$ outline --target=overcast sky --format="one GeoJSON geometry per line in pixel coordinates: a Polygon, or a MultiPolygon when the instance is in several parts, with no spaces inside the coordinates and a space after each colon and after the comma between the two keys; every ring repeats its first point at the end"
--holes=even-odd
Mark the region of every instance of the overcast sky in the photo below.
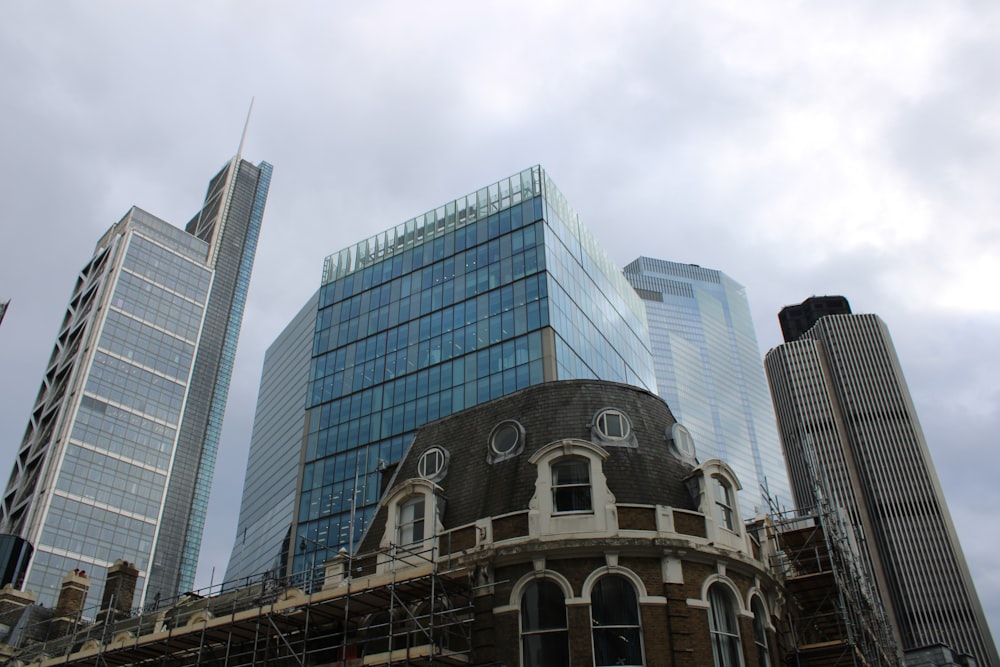
{"type": "Polygon", "coordinates": [[[541,163],[620,266],[641,254],[720,269],[747,287],[762,353],[781,341],[775,312],[814,294],[844,294],[856,311],[881,314],[893,335],[977,587],[995,633],[1000,629],[1000,390],[1000,220],[1000,5],[995,2],[573,2],[140,3],[7,1],[0,3],[0,296],[13,302],[0,330],[0,470],[11,466],[73,282],[99,236],[134,204],[180,226],[198,209],[208,180],[236,150],[249,100],[257,97],[243,156],[275,165],[233,380],[198,576],[199,586],[222,577],[233,541],[263,351],[319,285],[323,256],[530,165],[541,163]]]}

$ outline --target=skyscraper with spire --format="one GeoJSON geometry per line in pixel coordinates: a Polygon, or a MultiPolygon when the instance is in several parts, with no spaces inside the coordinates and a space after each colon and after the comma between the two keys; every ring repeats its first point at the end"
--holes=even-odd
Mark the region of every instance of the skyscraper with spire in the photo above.
{"type": "Polygon", "coordinates": [[[93,255],[78,274],[1,504],[0,532],[25,538],[35,549],[25,572],[25,587],[38,593],[40,603],[53,604],[66,571],[82,568],[91,575],[90,604],[101,600],[104,570],[120,557],[134,564],[140,572],[138,601],[169,597],[193,585],[231,373],[272,170],[265,161],[255,166],[237,154],[211,179],[203,205],[182,230],[134,206],[98,240],[93,255]]]}

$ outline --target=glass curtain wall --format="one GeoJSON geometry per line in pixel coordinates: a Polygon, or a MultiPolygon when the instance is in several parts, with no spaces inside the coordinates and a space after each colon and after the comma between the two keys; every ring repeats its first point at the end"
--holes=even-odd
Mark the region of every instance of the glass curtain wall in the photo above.
{"type": "Polygon", "coordinates": [[[445,205],[329,257],[324,268],[307,404],[307,438],[298,507],[293,572],[320,564],[333,549],[355,545],[373,513],[378,499],[380,468],[401,459],[414,430],[424,423],[543,381],[589,376],[655,388],[644,315],[640,301],[540,168],[534,167],[445,205]]]}

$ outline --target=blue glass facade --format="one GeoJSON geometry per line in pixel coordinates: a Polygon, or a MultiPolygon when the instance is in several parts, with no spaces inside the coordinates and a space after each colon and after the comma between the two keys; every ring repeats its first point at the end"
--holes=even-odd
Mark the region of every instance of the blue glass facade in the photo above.
{"type": "Polygon", "coordinates": [[[264,573],[281,574],[293,520],[303,436],[303,415],[316,326],[318,289],[267,349],[264,357],[236,535],[225,576],[227,583],[264,573]]]}
{"type": "Polygon", "coordinates": [[[749,518],[768,508],[760,490],[764,486],[783,503],[791,504],[790,486],[745,288],[718,270],[641,256],[626,267],[625,274],[645,304],[660,396],[668,403],[676,419],[688,428],[693,437],[699,461],[717,457],[730,464],[744,486],[739,495],[743,518],[749,518]]]}
{"type": "Polygon", "coordinates": [[[536,383],[557,379],[597,378],[656,388],[641,302],[540,167],[534,167],[445,205],[329,257],[324,267],[307,402],[307,435],[298,501],[293,570],[298,572],[325,558],[327,549],[356,544],[378,501],[380,466],[400,460],[417,426],[536,383]]]}

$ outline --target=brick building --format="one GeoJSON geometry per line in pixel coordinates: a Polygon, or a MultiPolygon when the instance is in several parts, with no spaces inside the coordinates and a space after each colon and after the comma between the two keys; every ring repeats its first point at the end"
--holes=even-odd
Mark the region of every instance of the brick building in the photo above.
{"type": "Polygon", "coordinates": [[[565,381],[533,387],[425,426],[392,474],[373,524],[365,536],[359,552],[383,554],[374,568],[388,573],[402,548],[415,553],[431,551],[474,572],[471,660],[473,664],[536,665],[768,665],[781,663],[785,652],[778,644],[783,593],[766,562],[767,547],[746,531],[735,496],[741,485],[727,465],[715,458],[698,464],[691,440],[661,399],[636,387],[597,381],[565,381]]]}
{"type": "Polygon", "coordinates": [[[189,595],[123,616],[111,614],[72,624],[73,631],[25,645],[13,651],[19,660],[44,665],[150,664],[193,665],[521,665],[763,666],[785,662],[785,590],[769,565],[775,556],[771,530],[747,531],[735,496],[741,485],[727,465],[716,459],[698,463],[691,438],[659,397],[640,388],[592,380],[570,380],[534,386],[423,426],[403,460],[384,471],[384,490],[378,510],[355,555],[342,551],[287,580],[255,580],[210,596],[189,595]]]}

